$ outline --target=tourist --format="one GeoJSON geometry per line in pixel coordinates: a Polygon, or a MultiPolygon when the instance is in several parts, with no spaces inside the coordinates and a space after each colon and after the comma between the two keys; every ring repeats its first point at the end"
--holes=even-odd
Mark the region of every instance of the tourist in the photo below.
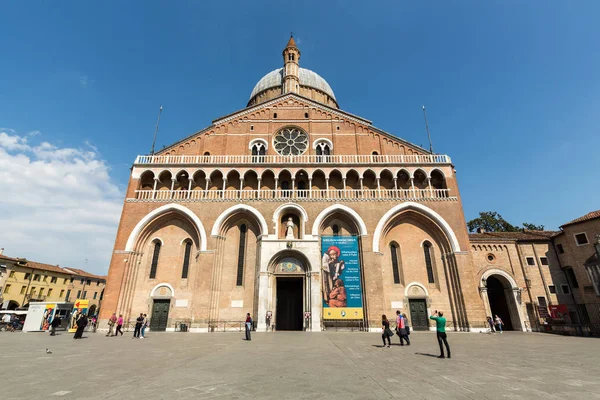
{"type": "MultiPolygon", "coordinates": [[[[404,312],[402,315],[404,319],[405,326],[407,339],[409,338],[410,332],[410,327],[408,323],[407,315],[404,312]]],[[[410,346],[410,343],[409,344],[410,346]]]]}
{"type": "Polygon", "coordinates": [[[271,325],[272,313],[272,311],[267,311],[266,316],[266,331],[268,332],[271,325]]]}
{"type": "Polygon", "coordinates": [[[245,322],[245,339],[248,341],[252,340],[251,339],[252,319],[249,312],[247,314],[245,322]]]}
{"type": "Polygon", "coordinates": [[[136,320],[136,324],[135,326],[133,338],[140,338],[141,329],[143,324],[144,318],[144,317],[143,313],[140,313],[140,315],[136,320]]]}
{"type": "Polygon", "coordinates": [[[109,329],[107,334],[106,335],[107,337],[111,336],[115,336],[113,334],[113,329],[117,321],[116,313],[113,313],[108,322],[109,329]]]}
{"type": "Polygon", "coordinates": [[[386,338],[387,340],[387,348],[391,348],[391,340],[390,338],[394,336],[394,333],[391,331],[390,326],[389,320],[387,318],[385,314],[383,314],[382,317],[382,333],[383,347],[386,347],[386,338]]]}
{"type": "Polygon", "coordinates": [[[123,336],[123,332],[121,328],[122,328],[124,320],[123,319],[122,314],[120,314],[118,319],[117,322],[117,327],[115,333],[115,337],[118,336],[119,331],[121,334],[121,336],[123,336]]]}
{"type": "Polygon", "coordinates": [[[502,334],[503,332],[502,328],[503,322],[500,317],[496,314],[495,316],[495,320],[494,321],[498,331],[502,334]]]}
{"type": "Polygon", "coordinates": [[[55,315],[50,324],[50,336],[55,336],[56,328],[60,326],[61,322],[61,320],[59,316],[57,315],[55,315]]]}
{"type": "Polygon", "coordinates": [[[95,315],[91,317],[92,321],[92,329],[94,333],[96,332],[97,328],[97,316],[95,315]]]}
{"type": "Polygon", "coordinates": [[[405,320],[403,315],[401,314],[399,310],[397,310],[396,313],[397,317],[396,318],[396,332],[400,339],[400,345],[404,347],[404,341],[406,341],[408,346],[409,344],[410,346],[410,341],[406,332],[406,320],[405,320]]]}
{"type": "Polygon", "coordinates": [[[144,319],[143,322],[141,330],[141,339],[145,338],[145,331],[146,329],[149,325],[149,321],[147,317],[147,314],[143,314],[144,319]]]}
{"type": "Polygon", "coordinates": [[[451,358],[451,354],[449,345],[447,341],[447,336],[445,331],[446,323],[446,318],[443,317],[443,311],[437,311],[429,318],[436,321],[436,330],[437,338],[440,349],[440,356],[437,358],[445,358],[442,343],[442,341],[445,346],[447,351],[447,358],[451,358]]]}
{"type": "Polygon", "coordinates": [[[495,332],[494,323],[493,319],[489,316],[487,318],[487,322],[490,329],[490,333],[493,334],[497,333],[495,332]]]}
{"type": "Polygon", "coordinates": [[[76,339],[81,339],[83,334],[83,332],[88,323],[88,319],[86,315],[82,312],[77,319],[76,322],[76,330],[75,334],[73,338],[76,339]]]}

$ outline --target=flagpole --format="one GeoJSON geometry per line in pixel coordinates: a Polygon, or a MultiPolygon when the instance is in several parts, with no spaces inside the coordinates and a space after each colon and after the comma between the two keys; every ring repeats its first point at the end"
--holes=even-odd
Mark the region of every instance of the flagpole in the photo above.
{"type": "Polygon", "coordinates": [[[423,104],[422,109],[423,109],[424,117],[426,125],[426,129],[428,137],[429,143],[429,149],[431,154],[433,154],[432,143],[430,133],[429,131],[427,118],[425,106],[423,104]]]}
{"type": "Polygon", "coordinates": [[[159,113],[155,130],[154,137],[150,154],[153,155],[154,155],[154,151],[157,134],[159,127],[160,119],[163,107],[162,108],[162,104],[159,109],[159,113]]]}

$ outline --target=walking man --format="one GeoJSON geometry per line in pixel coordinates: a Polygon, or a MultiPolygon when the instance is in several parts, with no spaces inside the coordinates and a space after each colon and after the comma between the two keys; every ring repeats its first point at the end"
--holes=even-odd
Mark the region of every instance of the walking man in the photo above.
{"type": "Polygon", "coordinates": [[[111,336],[115,336],[113,334],[113,329],[117,321],[116,313],[113,313],[108,322],[109,330],[107,334],[106,335],[107,337],[111,336]]]}
{"type": "Polygon", "coordinates": [[[406,341],[408,346],[409,344],[410,346],[410,341],[407,334],[406,329],[407,328],[405,319],[398,309],[396,312],[397,317],[396,318],[396,332],[400,339],[400,345],[404,347],[404,341],[406,341]]]}
{"type": "Polygon", "coordinates": [[[143,322],[141,330],[141,339],[145,338],[145,331],[146,329],[149,325],[149,321],[147,317],[147,314],[143,314],[144,319],[143,322]]]}
{"type": "Polygon", "coordinates": [[[50,336],[55,336],[55,334],[56,328],[60,326],[61,320],[59,316],[57,315],[55,315],[50,325],[50,336]]]}
{"type": "Polygon", "coordinates": [[[124,320],[123,322],[123,319],[122,314],[120,314],[118,319],[117,322],[117,327],[115,333],[115,337],[118,336],[119,331],[121,334],[121,336],[123,336],[123,332],[121,328],[122,328],[124,320]]]}
{"type": "Polygon", "coordinates": [[[503,322],[500,317],[496,314],[495,316],[495,320],[494,321],[498,331],[502,334],[503,332],[502,328],[503,322]]]}
{"type": "Polygon", "coordinates": [[[136,319],[136,323],[135,327],[134,334],[133,338],[140,338],[141,329],[144,321],[144,317],[143,313],[140,313],[140,316],[136,319]]]}
{"type": "Polygon", "coordinates": [[[247,313],[247,315],[245,323],[245,339],[250,342],[251,338],[252,318],[251,319],[250,313],[247,313]]]}
{"type": "Polygon", "coordinates": [[[495,334],[496,333],[495,330],[494,323],[493,319],[489,316],[488,315],[487,320],[488,324],[490,328],[490,332],[491,334],[495,334]]]}
{"type": "Polygon", "coordinates": [[[77,328],[75,334],[73,338],[76,339],[81,339],[82,337],[83,332],[88,323],[88,319],[86,315],[82,313],[81,313],[77,320],[76,319],[76,324],[77,328]]]}
{"type": "Polygon", "coordinates": [[[429,318],[436,321],[436,328],[437,338],[440,349],[440,356],[437,358],[445,358],[442,343],[442,341],[445,346],[447,351],[447,358],[451,358],[451,354],[449,345],[447,341],[447,336],[445,331],[446,323],[446,318],[443,317],[443,311],[437,311],[429,318]]]}

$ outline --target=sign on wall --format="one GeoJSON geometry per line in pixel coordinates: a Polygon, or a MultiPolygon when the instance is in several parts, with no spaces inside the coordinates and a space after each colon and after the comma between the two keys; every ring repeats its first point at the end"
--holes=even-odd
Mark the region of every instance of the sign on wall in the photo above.
{"type": "Polygon", "coordinates": [[[89,302],[89,300],[85,299],[77,299],[74,304],[73,309],[71,315],[70,327],[69,332],[75,332],[77,328],[76,323],[77,318],[82,314],[87,314],[89,302]]]}
{"type": "Polygon", "coordinates": [[[363,308],[362,289],[358,245],[358,237],[352,236],[323,236],[321,240],[322,259],[321,270],[322,279],[323,319],[363,319],[363,308]]]}

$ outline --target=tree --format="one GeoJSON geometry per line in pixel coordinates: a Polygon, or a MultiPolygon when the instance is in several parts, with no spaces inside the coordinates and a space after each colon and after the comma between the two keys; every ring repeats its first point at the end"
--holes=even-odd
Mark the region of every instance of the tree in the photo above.
{"type": "Polygon", "coordinates": [[[502,218],[500,214],[494,211],[489,211],[487,212],[480,212],[479,217],[467,222],[467,225],[470,232],[474,232],[479,228],[481,228],[488,232],[515,232],[520,230],[519,228],[514,226],[502,218]]]}
{"type": "Polygon", "coordinates": [[[511,224],[507,221],[498,213],[494,211],[490,211],[486,212],[480,212],[478,217],[467,222],[467,225],[470,232],[475,232],[478,228],[482,228],[487,232],[515,232],[523,230],[521,229],[534,230],[544,230],[544,225],[537,225],[530,223],[523,223],[523,228],[511,224]]]}
{"type": "Polygon", "coordinates": [[[544,225],[537,225],[530,223],[525,223],[524,221],[523,226],[524,228],[528,230],[539,231],[543,231],[545,227],[544,225]]]}

